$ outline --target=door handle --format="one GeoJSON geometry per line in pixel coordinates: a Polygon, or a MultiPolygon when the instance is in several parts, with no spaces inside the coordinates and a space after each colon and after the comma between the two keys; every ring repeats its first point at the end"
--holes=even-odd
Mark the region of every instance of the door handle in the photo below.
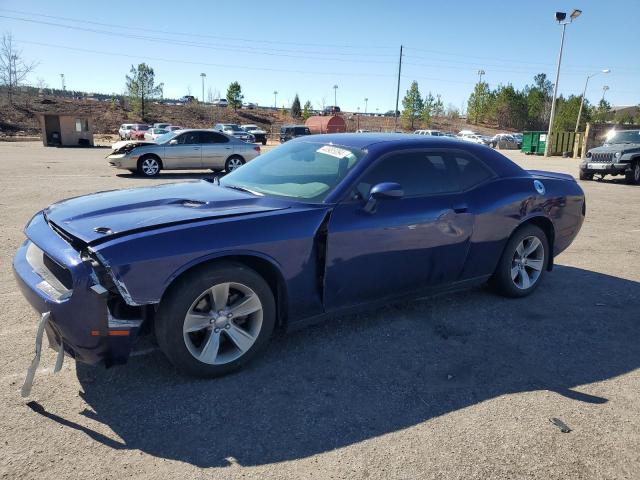
{"type": "Polygon", "coordinates": [[[230,147],[225,147],[225,149],[229,150],[232,148],[230,147]]]}
{"type": "Polygon", "coordinates": [[[465,213],[468,211],[468,206],[464,204],[462,205],[457,205],[453,207],[453,211],[458,214],[465,213]]]}
{"type": "Polygon", "coordinates": [[[194,150],[200,150],[200,147],[193,147],[194,150]]]}

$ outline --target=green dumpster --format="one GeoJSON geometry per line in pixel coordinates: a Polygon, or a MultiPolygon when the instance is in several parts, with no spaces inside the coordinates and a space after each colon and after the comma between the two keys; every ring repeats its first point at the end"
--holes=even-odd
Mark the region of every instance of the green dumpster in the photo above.
{"type": "Polygon", "coordinates": [[[544,155],[545,148],[547,136],[547,132],[543,131],[527,131],[523,133],[523,140],[522,147],[521,151],[526,154],[544,155]]]}

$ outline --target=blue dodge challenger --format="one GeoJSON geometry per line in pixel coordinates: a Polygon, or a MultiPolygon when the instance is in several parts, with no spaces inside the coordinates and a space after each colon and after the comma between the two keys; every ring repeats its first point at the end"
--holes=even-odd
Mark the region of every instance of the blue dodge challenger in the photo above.
{"type": "Polygon", "coordinates": [[[194,181],[99,193],[61,201],[36,214],[24,229],[27,237],[14,258],[14,271],[23,294],[41,315],[38,335],[45,333],[61,364],[64,354],[84,363],[124,364],[138,336],[155,333],[159,346],[174,365],[188,374],[211,377],[231,372],[252,359],[266,346],[273,331],[309,323],[328,316],[487,281],[500,294],[523,298],[539,285],[546,271],[552,271],[554,256],[566,249],[579,232],[585,217],[585,196],[571,175],[524,170],[491,148],[447,138],[391,134],[336,134],[301,137],[278,147],[220,179],[194,181]]]}

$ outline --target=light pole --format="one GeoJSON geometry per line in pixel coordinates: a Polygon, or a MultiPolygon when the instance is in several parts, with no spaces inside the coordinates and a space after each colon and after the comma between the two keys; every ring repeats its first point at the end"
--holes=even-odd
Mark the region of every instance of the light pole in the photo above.
{"type": "Polygon", "coordinates": [[[61,79],[62,91],[66,90],[65,83],[65,77],[64,73],[61,73],[60,75],[61,79]]]}
{"type": "Polygon", "coordinates": [[[206,75],[205,73],[201,73],[200,75],[202,80],[202,101],[203,105],[205,103],[204,88],[205,79],[206,75]]]}
{"type": "Polygon", "coordinates": [[[274,96],[274,109],[277,109],[277,97],[278,91],[275,91],[273,92],[274,96]]]}
{"type": "Polygon", "coordinates": [[[367,108],[368,102],[368,98],[364,98],[365,103],[364,114],[365,116],[367,113],[367,108]]]}
{"type": "Polygon", "coordinates": [[[603,91],[601,102],[604,102],[605,100],[605,94],[610,88],[609,86],[605,85],[602,87],[603,91]]]}
{"type": "Polygon", "coordinates": [[[337,93],[338,85],[336,84],[333,85],[334,93],[334,107],[338,106],[337,105],[337,93]]]}
{"type": "Polygon", "coordinates": [[[570,15],[570,19],[566,21],[567,14],[564,12],[556,12],[555,17],[558,24],[562,26],[561,42],[557,65],[552,104],[549,123],[546,141],[545,142],[545,156],[549,156],[551,144],[551,137],[555,115],[556,102],[561,64],[563,49],[566,26],[581,15],[582,11],[578,9],[574,9],[570,15]]]}
{"type": "Polygon", "coordinates": [[[581,118],[581,114],[583,107],[585,97],[589,80],[591,78],[601,73],[607,74],[610,73],[610,69],[604,69],[604,70],[592,74],[587,76],[586,79],[584,88],[582,96],[577,120],[575,129],[575,133],[579,132],[578,131],[581,118]]]}
{"type": "MultiPolygon", "coordinates": [[[[478,88],[476,92],[476,96],[475,115],[475,122],[476,126],[478,124],[479,104],[479,97],[480,89],[478,88]]],[[[479,77],[478,86],[479,88],[482,83],[482,76],[485,75],[485,71],[483,69],[479,69],[477,73],[479,77]]]]}

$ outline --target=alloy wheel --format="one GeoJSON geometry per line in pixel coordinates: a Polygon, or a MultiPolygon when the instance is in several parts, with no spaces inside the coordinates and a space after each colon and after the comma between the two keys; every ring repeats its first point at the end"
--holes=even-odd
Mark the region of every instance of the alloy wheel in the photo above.
{"type": "Polygon", "coordinates": [[[253,345],[257,339],[262,327],[263,319],[263,308],[259,297],[251,288],[240,283],[229,282],[217,284],[203,292],[192,304],[186,314],[183,325],[183,336],[185,344],[193,357],[204,363],[214,365],[222,365],[235,361],[247,352],[253,345]]]}
{"type": "Polygon", "coordinates": [[[535,236],[528,236],[522,240],[516,249],[512,260],[511,273],[511,278],[517,288],[525,290],[531,287],[537,282],[544,267],[545,252],[543,243],[535,236]]]}
{"type": "Polygon", "coordinates": [[[232,171],[238,168],[243,165],[243,161],[238,158],[233,158],[228,161],[228,171],[232,171]]]}
{"type": "Polygon", "coordinates": [[[152,176],[157,174],[160,168],[157,160],[152,158],[144,159],[141,166],[144,174],[148,176],[152,176]]]}

